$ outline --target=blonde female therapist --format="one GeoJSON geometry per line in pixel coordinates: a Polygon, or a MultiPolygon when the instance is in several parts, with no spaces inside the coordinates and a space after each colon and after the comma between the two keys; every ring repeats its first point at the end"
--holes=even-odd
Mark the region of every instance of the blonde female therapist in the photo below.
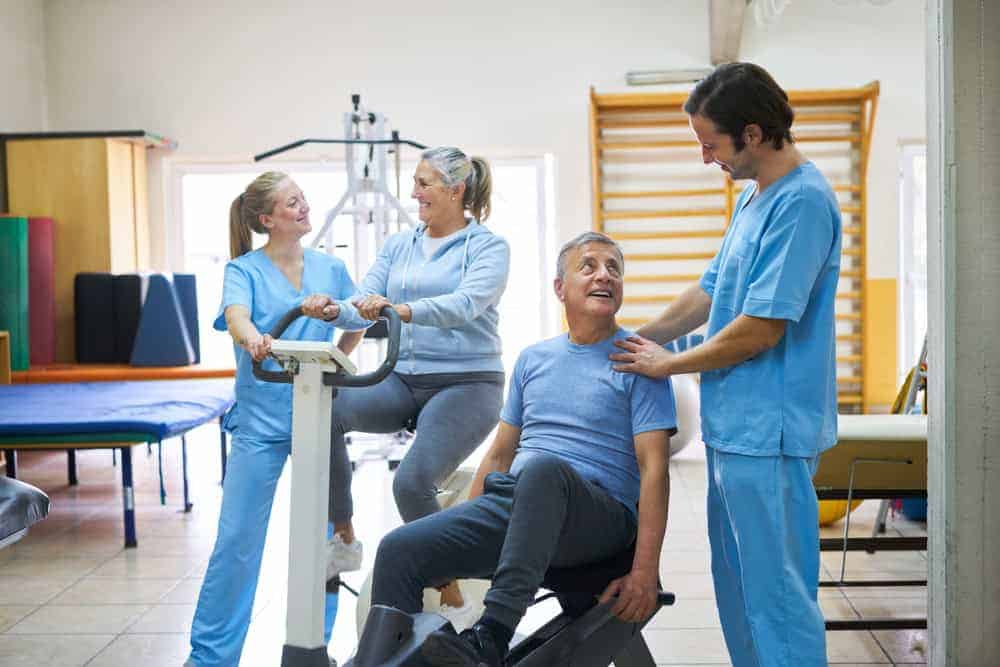
{"type": "MultiPolygon", "coordinates": [[[[265,360],[273,340],[267,333],[289,309],[301,304],[306,310],[319,301],[327,306],[328,320],[337,317],[341,329],[362,329],[370,323],[350,312],[343,312],[346,298],[355,293],[355,286],[340,259],[302,247],[301,238],[311,230],[309,205],[297,184],[282,172],[268,172],[258,176],[230,206],[231,261],[225,267],[222,304],[214,325],[217,330],[229,332],[233,339],[237,366],[235,408],[226,416],[225,427],[232,432],[232,450],[228,461],[217,538],[199,597],[191,631],[191,654],[186,664],[200,667],[237,666],[250,622],[274,491],[291,448],[292,385],[258,381],[252,374],[252,362],[265,360]],[[269,238],[263,248],[252,250],[252,231],[269,238]],[[334,295],[333,303],[317,294],[334,295]]],[[[283,338],[320,341],[333,339],[335,327],[325,320],[303,317],[290,324],[283,338]]],[[[348,354],[358,344],[362,332],[344,332],[337,345],[348,354]]],[[[349,522],[339,527],[343,543],[353,543],[349,522]]]]}

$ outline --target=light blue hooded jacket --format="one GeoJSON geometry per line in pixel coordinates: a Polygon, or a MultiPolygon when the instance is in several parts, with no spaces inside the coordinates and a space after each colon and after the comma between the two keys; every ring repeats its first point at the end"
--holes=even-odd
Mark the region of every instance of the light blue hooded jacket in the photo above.
{"type": "MultiPolygon", "coordinates": [[[[466,227],[447,241],[429,258],[424,256],[422,239],[427,227],[422,224],[413,229],[400,232],[389,238],[359,287],[359,295],[381,294],[395,304],[408,304],[412,311],[412,322],[403,324],[399,358],[395,372],[406,374],[453,373],[490,371],[503,372],[500,338],[497,331],[499,316],[497,307],[507,284],[510,259],[509,243],[474,220],[469,220],[466,227]]],[[[355,323],[360,316],[351,304],[335,322],[340,326],[355,323]]]]}

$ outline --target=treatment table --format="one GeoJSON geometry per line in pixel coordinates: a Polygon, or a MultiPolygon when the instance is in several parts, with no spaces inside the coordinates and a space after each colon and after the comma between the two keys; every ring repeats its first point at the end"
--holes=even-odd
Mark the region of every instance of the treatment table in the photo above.
{"type": "MultiPolygon", "coordinates": [[[[0,385],[0,448],[7,452],[7,476],[16,477],[16,450],[38,449],[59,450],[92,449],[121,449],[125,547],[137,547],[135,527],[133,479],[131,446],[144,443],[159,443],[168,438],[181,437],[185,512],[191,509],[188,490],[186,432],[212,420],[219,420],[234,403],[233,383],[232,379],[200,379],[193,380],[71,382],[50,384],[0,385]]],[[[223,453],[226,445],[225,431],[219,428],[223,453]]],[[[74,466],[70,465],[71,484],[74,480],[74,466]]]]}
{"type": "MultiPolygon", "coordinates": [[[[889,415],[840,415],[838,419],[838,444],[822,454],[814,481],[818,499],[848,501],[870,499],[927,498],[927,428],[926,415],[889,415]]],[[[919,580],[845,580],[847,551],[927,551],[927,537],[849,537],[850,512],[845,517],[844,537],[820,539],[820,551],[839,551],[843,555],[839,579],[819,582],[821,587],[903,587],[926,586],[926,578],[919,580]]],[[[926,629],[926,619],[893,619],[828,620],[827,630],[926,629]]]]}

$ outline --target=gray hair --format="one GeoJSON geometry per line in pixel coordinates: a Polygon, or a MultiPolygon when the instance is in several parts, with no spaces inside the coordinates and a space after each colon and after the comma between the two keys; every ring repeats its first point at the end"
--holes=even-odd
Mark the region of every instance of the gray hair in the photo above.
{"type": "Polygon", "coordinates": [[[623,252],[619,244],[610,237],[602,233],[593,231],[589,231],[581,234],[566,242],[560,250],[557,260],[557,278],[563,281],[566,270],[566,264],[569,253],[575,249],[590,243],[597,243],[612,246],[618,254],[622,264],[621,268],[624,273],[624,257],[623,252]]]}
{"type": "Polygon", "coordinates": [[[477,221],[482,222],[488,218],[491,211],[490,200],[492,188],[492,179],[489,164],[484,158],[474,156],[470,157],[456,147],[436,147],[424,151],[421,156],[440,176],[446,187],[453,188],[462,183],[466,186],[462,202],[464,209],[469,211],[477,221]]]}

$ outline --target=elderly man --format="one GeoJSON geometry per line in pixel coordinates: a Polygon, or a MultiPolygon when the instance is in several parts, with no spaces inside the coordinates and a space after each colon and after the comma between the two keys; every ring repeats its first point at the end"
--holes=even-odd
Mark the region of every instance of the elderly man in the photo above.
{"type": "Polygon", "coordinates": [[[785,92],[763,68],[744,62],[721,66],[696,86],[684,107],[706,164],[716,164],[734,179],[751,179],[734,206],[734,214],[720,250],[699,282],[682,293],[661,315],[638,331],[644,337],[618,343],[625,351],[613,356],[618,369],[661,378],[680,373],[701,372],[702,422],[708,469],[708,530],[712,554],[712,569],[719,615],[732,662],[738,667],[826,665],[824,621],[817,600],[819,545],[816,495],[811,480],[821,451],[835,445],[837,418],[834,306],[841,254],[841,222],[837,198],[819,170],[796,149],[790,131],[794,115],[785,92]],[[659,346],[707,322],[708,334],[705,343],[674,356],[659,346]]]}
{"type": "Polygon", "coordinates": [[[525,349],[516,363],[497,434],[473,481],[469,501],[400,527],[386,536],[380,544],[374,568],[372,602],[414,613],[422,609],[422,589],[466,577],[492,578],[481,619],[459,635],[436,633],[425,642],[424,657],[437,665],[501,665],[513,634],[550,566],[571,567],[607,559],[636,544],[632,571],[610,584],[601,597],[604,602],[618,595],[611,611],[625,621],[638,622],[653,613],[658,589],[658,563],[667,519],[669,436],[676,430],[674,404],[669,382],[613,371],[608,358],[616,342],[630,336],[614,319],[622,301],[624,261],[620,247],[606,235],[585,232],[565,245],[559,253],[555,291],[564,306],[569,332],[525,349]]]}

